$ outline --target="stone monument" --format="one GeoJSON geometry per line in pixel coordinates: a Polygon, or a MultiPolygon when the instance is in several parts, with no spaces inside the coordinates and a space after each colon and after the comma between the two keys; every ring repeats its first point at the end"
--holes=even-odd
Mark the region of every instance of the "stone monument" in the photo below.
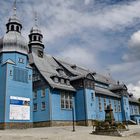
{"type": "Polygon", "coordinates": [[[106,109],[105,110],[105,121],[101,122],[96,122],[96,126],[94,122],[95,132],[94,130],[92,134],[103,135],[117,136],[121,136],[122,129],[123,131],[126,130],[125,124],[124,126],[122,123],[115,123],[115,120],[112,107],[110,106],[112,105],[108,105],[106,109]]]}

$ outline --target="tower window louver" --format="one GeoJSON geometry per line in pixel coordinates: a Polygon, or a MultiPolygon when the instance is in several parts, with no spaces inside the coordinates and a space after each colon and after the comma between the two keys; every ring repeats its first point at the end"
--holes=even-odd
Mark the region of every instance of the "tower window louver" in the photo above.
{"type": "Polygon", "coordinates": [[[14,66],[14,71],[12,72],[14,72],[13,76],[13,80],[16,81],[26,83],[28,83],[28,71],[27,70],[15,67],[14,66]]]}

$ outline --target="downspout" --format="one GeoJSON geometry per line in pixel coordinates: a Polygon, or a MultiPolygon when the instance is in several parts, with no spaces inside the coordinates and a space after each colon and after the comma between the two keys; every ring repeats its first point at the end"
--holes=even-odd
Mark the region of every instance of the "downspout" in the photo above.
{"type": "Polygon", "coordinates": [[[84,80],[86,79],[83,79],[83,83],[84,93],[84,102],[85,114],[85,126],[87,126],[87,106],[86,95],[85,82],[84,80]]]}

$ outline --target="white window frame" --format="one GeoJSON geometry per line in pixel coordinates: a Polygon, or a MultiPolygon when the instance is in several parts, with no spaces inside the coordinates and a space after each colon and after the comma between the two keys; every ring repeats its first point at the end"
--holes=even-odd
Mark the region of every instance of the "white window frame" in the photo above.
{"type": "Polygon", "coordinates": [[[33,98],[36,99],[37,97],[37,91],[34,91],[33,94],[33,98]]]}
{"type": "Polygon", "coordinates": [[[121,112],[121,102],[122,101],[118,100],[118,112],[121,112]]]}
{"type": "Polygon", "coordinates": [[[94,95],[94,94],[95,93],[91,92],[91,100],[94,101],[94,97],[95,99],[94,95]]]}
{"type": "Polygon", "coordinates": [[[104,96],[104,110],[107,108],[106,99],[104,96]]]}
{"type": "Polygon", "coordinates": [[[114,100],[114,112],[117,112],[117,107],[116,100],[114,100]]]}
{"type": "Polygon", "coordinates": [[[112,105],[110,97],[109,100],[109,107],[110,105],[112,109],[112,105]]]}
{"type": "Polygon", "coordinates": [[[18,62],[24,64],[24,59],[19,57],[18,62]]]}
{"type": "Polygon", "coordinates": [[[46,102],[41,102],[41,110],[46,110],[46,102]]]}
{"type": "Polygon", "coordinates": [[[35,103],[33,105],[33,111],[37,111],[38,107],[38,105],[39,104],[35,103]],[[36,109],[35,107],[36,104],[36,109]]]}
{"type": "Polygon", "coordinates": [[[45,88],[41,90],[41,97],[45,97],[46,95],[46,89],[45,88]]]}
{"type": "Polygon", "coordinates": [[[62,91],[64,92],[61,92],[60,99],[61,97],[60,103],[61,101],[61,109],[72,109],[73,99],[72,93],[66,91],[62,91]]]}
{"type": "Polygon", "coordinates": [[[102,111],[102,106],[101,97],[99,95],[98,99],[99,107],[99,111],[102,111]]]}

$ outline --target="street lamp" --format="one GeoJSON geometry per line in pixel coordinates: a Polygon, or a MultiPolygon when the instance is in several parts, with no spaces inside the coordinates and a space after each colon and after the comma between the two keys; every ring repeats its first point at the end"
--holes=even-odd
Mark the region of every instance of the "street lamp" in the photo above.
{"type": "Polygon", "coordinates": [[[74,119],[75,121],[74,114],[74,108],[72,104],[72,112],[73,124],[73,130],[71,131],[75,132],[75,124],[74,119]]]}

